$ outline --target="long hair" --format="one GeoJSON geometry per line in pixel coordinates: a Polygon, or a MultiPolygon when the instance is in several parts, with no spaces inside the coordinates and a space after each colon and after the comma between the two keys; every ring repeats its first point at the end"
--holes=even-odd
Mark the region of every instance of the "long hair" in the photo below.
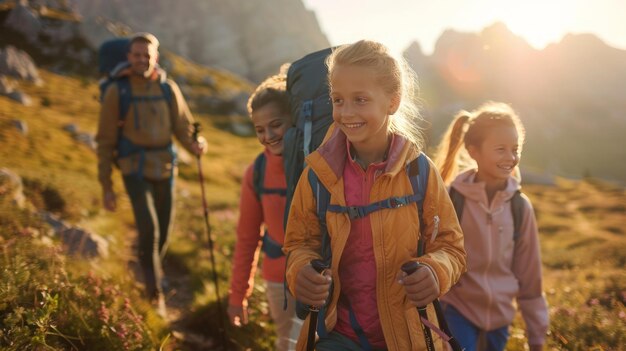
{"type": "MultiPolygon", "coordinates": [[[[467,152],[467,147],[471,145],[480,147],[491,129],[502,126],[510,126],[515,128],[518,133],[520,154],[525,137],[525,130],[518,116],[511,106],[505,103],[489,101],[470,112],[462,110],[456,115],[443,136],[436,153],[435,162],[445,183],[450,183],[459,172],[477,166],[467,152]]],[[[519,176],[519,171],[515,169],[516,175],[519,176]]]]}
{"type": "Polygon", "coordinates": [[[326,61],[328,68],[329,83],[335,67],[341,65],[354,65],[373,69],[378,77],[377,82],[389,96],[397,96],[401,99],[399,107],[390,119],[389,132],[403,136],[419,150],[423,148],[424,140],[423,135],[418,123],[421,119],[417,102],[418,87],[416,75],[403,58],[397,58],[391,55],[386,47],[380,43],[368,40],[362,40],[355,43],[338,47],[329,56],[326,61]]]}

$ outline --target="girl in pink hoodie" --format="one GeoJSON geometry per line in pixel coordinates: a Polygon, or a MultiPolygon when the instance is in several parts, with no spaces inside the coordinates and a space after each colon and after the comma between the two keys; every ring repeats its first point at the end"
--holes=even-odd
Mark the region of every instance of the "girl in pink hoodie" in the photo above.
{"type": "Polygon", "coordinates": [[[520,309],[526,325],[530,350],[535,351],[543,348],[548,325],[547,303],[542,293],[542,282],[538,232],[532,205],[528,199],[522,195],[523,213],[518,237],[514,239],[513,215],[511,208],[511,199],[521,187],[517,176],[524,135],[524,129],[518,117],[508,104],[489,102],[471,112],[461,111],[452,122],[440,145],[436,160],[443,179],[452,189],[465,198],[459,220],[464,233],[464,239],[467,256],[467,271],[458,282],[442,299],[445,316],[452,333],[466,350],[504,350],[509,334],[508,329],[515,315],[514,299],[520,309]]]}

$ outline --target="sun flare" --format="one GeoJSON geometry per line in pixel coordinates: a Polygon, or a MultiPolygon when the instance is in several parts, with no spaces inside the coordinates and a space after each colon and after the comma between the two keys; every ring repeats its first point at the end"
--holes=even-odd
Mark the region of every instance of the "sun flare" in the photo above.
{"type": "Polygon", "coordinates": [[[575,20],[576,10],[578,1],[566,0],[553,0],[551,1],[498,1],[498,7],[502,8],[498,15],[512,32],[522,37],[531,45],[537,48],[543,48],[548,44],[554,42],[558,42],[567,31],[568,26],[575,20]]]}

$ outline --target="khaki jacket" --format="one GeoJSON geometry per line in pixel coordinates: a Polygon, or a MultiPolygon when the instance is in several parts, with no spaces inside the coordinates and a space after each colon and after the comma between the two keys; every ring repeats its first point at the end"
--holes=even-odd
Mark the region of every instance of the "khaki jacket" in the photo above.
{"type": "MultiPolygon", "coordinates": [[[[395,209],[382,210],[370,214],[377,272],[377,305],[388,350],[426,350],[425,342],[416,308],[407,299],[404,287],[396,282],[401,265],[410,260],[419,261],[431,267],[438,281],[441,295],[447,292],[465,270],[465,252],[463,246],[463,237],[452,204],[441,178],[432,162],[424,205],[426,252],[424,256],[417,258],[417,245],[420,234],[416,203],[395,209]],[[440,218],[437,236],[433,237],[435,215],[440,218]]],[[[336,127],[318,150],[307,157],[307,167],[302,174],[294,195],[287,225],[284,250],[288,256],[286,278],[292,294],[298,272],[313,259],[320,258],[321,236],[316,211],[315,199],[307,178],[308,169],[313,169],[330,193],[330,203],[345,206],[344,185],[342,176],[346,158],[345,135],[336,127]]],[[[399,147],[390,151],[385,172],[374,180],[369,201],[374,202],[394,196],[408,195],[413,191],[404,166],[419,155],[413,146],[397,135],[399,147]]],[[[327,225],[331,240],[333,281],[334,289],[327,311],[326,328],[330,332],[336,324],[337,306],[341,285],[337,268],[341,263],[341,258],[350,230],[349,215],[327,212],[327,225]]],[[[297,349],[304,351],[308,326],[308,318],[300,334],[297,349]]],[[[430,321],[437,321],[432,305],[427,308],[430,321]]],[[[441,340],[434,336],[437,349],[444,349],[441,340]]]]}
{"type": "MultiPolygon", "coordinates": [[[[171,80],[166,80],[172,91],[172,97],[171,106],[165,99],[152,101],[141,101],[130,105],[122,130],[124,136],[137,145],[152,148],[158,148],[170,144],[173,135],[186,149],[191,150],[193,127],[193,118],[178,86],[171,80]]],[[[116,160],[116,150],[118,141],[119,111],[119,93],[117,84],[113,83],[108,88],[104,94],[96,139],[97,145],[99,180],[104,191],[110,191],[112,187],[111,175],[113,166],[116,162],[123,175],[131,174],[137,171],[140,156],[136,154],[116,160]]],[[[167,179],[173,174],[172,156],[168,150],[156,150],[145,153],[143,172],[144,177],[155,180],[167,179]]],[[[133,96],[156,96],[164,94],[157,79],[150,80],[134,75],[129,76],[133,96]]]]}

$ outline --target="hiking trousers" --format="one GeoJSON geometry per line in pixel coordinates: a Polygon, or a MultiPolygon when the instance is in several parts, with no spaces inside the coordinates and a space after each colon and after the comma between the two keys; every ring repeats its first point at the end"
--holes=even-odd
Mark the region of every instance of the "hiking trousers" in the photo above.
{"type": "Polygon", "coordinates": [[[473,324],[452,306],[448,304],[442,304],[446,321],[450,327],[450,331],[459,342],[462,348],[466,351],[504,351],[509,335],[509,325],[494,330],[488,331],[481,330],[473,324]]]}
{"type": "Polygon", "coordinates": [[[138,234],[138,257],[145,281],[146,293],[149,299],[155,298],[162,293],[162,286],[163,272],[161,263],[165,253],[173,215],[173,195],[174,184],[173,179],[157,180],[151,180],[133,175],[128,175],[123,177],[124,184],[132,205],[138,234]]]}
{"type": "Polygon", "coordinates": [[[275,349],[278,351],[290,351],[295,350],[298,337],[304,321],[298,319],[295,313],[295,299],[287,292],[287,310],[283,309],[285,294],[283,283],[271,282],[266,280],[266,295],[271,316],[275,325],[276,337],[275,349]]]}

